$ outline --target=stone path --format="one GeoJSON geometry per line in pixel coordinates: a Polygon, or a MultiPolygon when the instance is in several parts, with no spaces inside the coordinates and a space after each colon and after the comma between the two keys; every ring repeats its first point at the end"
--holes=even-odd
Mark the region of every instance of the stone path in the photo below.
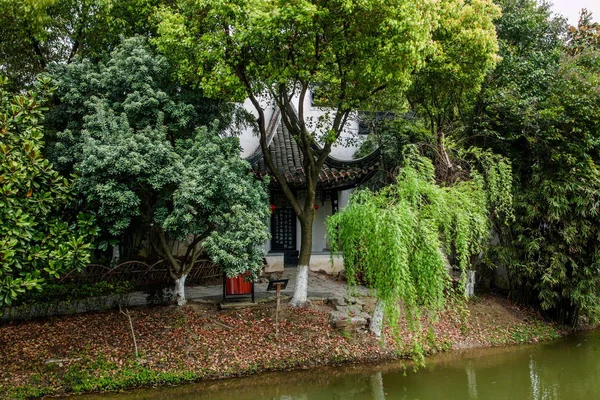
{"type": "MultiPolygon", "coordinates": [[[[308,295],[309,299],[322,299],[343,298],[347,297],[348,293],[346,282],[342,281],[320,274],[309,272],[308,295]]],[[[186,287],[186,298],[190,301],[197,301],[217,303],[222,301],[223,295],[223,288],[221,283],[216,285],[194,286],[186,287]]],[[[296,276],[296,268],[285,268],[281,278],[287,278],[289,281],[286,289],[281,292],[283,296],[292,296],[294,291],[296,276]]],[[[260,283],[255,283],[255,300],[259,301],[269,299],[275,297],[275,292],[266,292],[268,282],[260,283]]],[[[132,293],[129,303],[130,306],[145,305],[147,294],[140,292],[132,293]]],[[[355,289],[361,295],[367,294],[363,287],[355,289]]]]}
{"type": "MultiPolygon", "coordinates": [[[[355,288],[349,295],[346,283],[325,275],[310,272],[308,286],[308,300],[332,300],[336,304],[341,304],[345,305],[347,301],[354,303],[353,296],[363,296],[367,294],[365,287],[355,288]]],[[[218,304],[223,301],[223,287],[221,283],[215,285],[193,286],[186,287],[186,297],[188,301],[218,304]]],[[[59,305],[55,311],[51,312],[51,315],[61,315],[92,311],[102,309],[93,305],[84,306],[80,304],[76,306],[68,304],[59,305]]],[[[261,302],[268,301],[275,298],[275,291],[267,292],[268,281],[255,283],[255,302],[261,302]]],[[[289,282],[286,289],[282,291],[282,299],[291,298],[294,291],[296,276],[296,268],[285,268],[281,278],[288,278],[289,282]]],[[[126,306],[147,306],[148,293],[140,292],[130,293],[126,306]]],[[[0,319],[24,318],[14,316],[19,314],[20,307],[0,311],[0,319]]],[[[50,315],[47,311],[42,310],[43,306],[40,310],[27,308],[27,318],[50,315]]],[[[117,299],[108,298],[106,304],[116,304],[117,299]]]]}

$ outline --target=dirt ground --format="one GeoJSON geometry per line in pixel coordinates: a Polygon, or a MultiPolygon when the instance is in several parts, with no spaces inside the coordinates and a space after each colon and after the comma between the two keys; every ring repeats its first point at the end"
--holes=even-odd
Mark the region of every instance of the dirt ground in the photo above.
{"type": "MultiPolygon", "coordinates": [[[[388,334],[383,344],[367,332],[340,332],[331,327],[328,319],[332,306],[325,302],[315,302],[307,309],[292,309],[283,304],[278,332],[275,326],[274,303],[266,303],[255,307],[235,310],[220,310],[214,305],[192,303],[184,307],[139,307],[129,309],[138,351],[137,359],[128,317],[117,310],[22,322],[13,322],[0,326],[0,398],[28,394],[21,397],[86,391],[122,389],[135,386],[237,376],[272,370],[301,369],[321,365],[355,362],[371,362],[406,356],[410,349],[412,333],[403,330],[400,355],[397,346],[388,334]]],[[[426,345],[427,353],[460,348],[546,340],[557,337],[562,332],[530,311],[515,306],[501,297],[483,296],[468,303],[466,307],[451,306],[433,326],[436,338],[426,345]]]]}

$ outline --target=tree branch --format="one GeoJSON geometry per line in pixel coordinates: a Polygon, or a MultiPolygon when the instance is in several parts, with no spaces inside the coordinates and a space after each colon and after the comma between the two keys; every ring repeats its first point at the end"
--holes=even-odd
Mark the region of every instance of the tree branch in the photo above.
{"type": "Polygon", "coordinates": [[[199,235],[195,237],[191,244],[188,247],[185,254],[182,263],[184,267],[186,264],[191,252],[193,254],[196,250],[196,246],[202,241],[208,237],[214,230],[215,228],[214,226],[210,226],[206,231],[199,235]]]}
{"type": "Polygon", "coordinates": [[[267,132],[264,111],[253,92],[252,87],[245,73],[245,71],[242,65],[238,65],[235,70],[237,75],[244,86],[251,102],[259,115],[257,122],[259,127],[259,142],[265,163],[280,185],[286,197],[291,204],[297,216],[301,215],[302,211],[298,203],[292,190],[285,180],[280,171],[276,168],[268,148],[267,141],[267,132]]]}
{"type": "Polygon", "coordinates": [[[166,240],[165,232],[161,228],[156,228],[157,234],[158,232],[159,242],[165,255],[167,260],[171,266],[170,271],[171,269],[175,272],[171,275],[174,279],[178,279],[180,277],[173,277],[174,273],[181,273],[182,271],[181,266],[177,260],[173,255],[170,249],[166,240]]]}

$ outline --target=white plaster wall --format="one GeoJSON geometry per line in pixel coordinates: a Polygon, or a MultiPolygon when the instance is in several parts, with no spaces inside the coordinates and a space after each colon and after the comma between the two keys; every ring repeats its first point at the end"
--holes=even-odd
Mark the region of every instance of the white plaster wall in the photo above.
{"type": "Polygon", "coordinates": [[[343,255],[340,253],[335,253],[333,256],[333,264],[332,261],[331,255],[328,251],[315,254],[314,252],[311,256],[311,259],[309,269],[314,272],[322,272],[326,273],[330,275],[336,275],[344,269],[343,259],[343,255]]]}
{"type": "Polygon", "coordinates": [[[326,219],[331,213],[332,209],[332,205],[330,200],[328,200],[323,203],[318,199],[316,199],[316,203],[319,207],[316,211],[315,219],[313,225],[313,235],[312,252],[319,252],[323,251],[328,247],[326,237],[326,219]]]}
{"type": "MultiPolygon", "coordinates": [[[[365,139],[358,136],[358,123],[356,119],[356,115],[352,115],[346,123],[341,135],[336,144],[332,147],[331,156],[343,160],[351,160],[360,144],[365,139]]],[[[334,115],[332,110],[322,107],[312,107],[312,95],[307,95],[304,100],[305,118],[309,130],[315,132],[318,138],[324,134],[324,130],[330,128],[334,115]],[[320,123],[323,128],[319,128],[320,123]]],[[[295,98],[295,103],[298,104],[300,98],[295,98]]]]}
{"type": "Polygon", "coordinates": [[[351,189],[344,190],[338,192],[338,209],[340,210],[346,206],[349,200],[350,196],[354,191],[355,189],[353,188],[351,189]]]}
{"type": "MultiPolygon", "coordinates": [[[[259,147],[259,138],[255,126],[248,126],[240,132],[229,131],[228,134],[230,134],[238,136],[240,141],[240,145],[242,149],[241,156],[243,159],[249,156],[259,147]]],[[[273,107],[271,101],[264,99],[259,99],[260,103],[264,113],[267,125],[273,114],[273,107]]],[[[256,118],[258,118],[258,113],[250,100],[246,99],[242,105],[244,109],[252,114],[256,118]]]]}
{"type": "MultiPolygon", "coordinates": [[[[315,218],[313,222],[313,227],[312,252],[322,252],[329,248],[326,233],[326,218],[332,214],[332,208],[331,199],[323,202],[317,196],[316,203],[319,207],[316,211],[315,218]]],[[[349,189],[338,192],[338,209],[342,209],[347,203],[350,195],[355,189],[349,189]]],[[[300,250],[301,236],[301,228],[299,220],[297,220],[296,230],[297,246],[297,250],[300,250]]],[[[304,198],[300,197],[298,200],[302,206],[304,203],[304,198]]]]}
{"type": "MultiPolygon", "coordinates": [[[[336,144],[332,149],[331,156],[343,160],[351,160],[360,144],[365,138],[358,136],[358,123],[354,114],[347,122],[340,138],[336,144]]],[[[329,109],[321,107],[312,107],[312,95],[307,95],[304,101],[305,117],[309,130],[315,131],[318,137],[325,133],[318,127],[320,122],[325,122],[325,129],[329,126],[334,114],[329,109]]],[[[241,156],[245,158],[252,154],[259,146],[258,136],[254,127],[248,127],[240,132],[228,132],[239,136],[242,151],[241,156]]],[[[259,101],[264,112],[267,124],[273,113],[273,105],[270,99],[262,98],[259,101]]],[[[257,118],[258,113],[249,99],[246,99],[242,105],[244,108],[257,118]]],[[[297,107],[299,101],[298,97],[293,99],[297,107]]]]}

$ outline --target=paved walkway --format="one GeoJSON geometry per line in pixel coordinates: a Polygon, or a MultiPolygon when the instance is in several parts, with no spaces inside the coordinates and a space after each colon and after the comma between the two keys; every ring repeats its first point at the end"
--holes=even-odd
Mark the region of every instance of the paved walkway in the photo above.
{"type": "MultiPolygon", "coordinates": [[[[324,299],[340,297],[346,297],[348,293],[346,282],[337,280],[331,277],[325,275],[309,272],[308,295],[309,299],[324,299]]],[[[217,303],[221,302],[223,298],[223,289],[222,284],[186,287],[186,297],[188,301],[195,301],[217,303]]],[[[296,268],[285,268],[281,278],[287,278],[289,281],[286,289],[281,292],[283,296],[292,296],[294,291],[296,278],[296,268]]],[[[268,282],[262,283],[255,283],[255,301],[261,301],[276,297],[274,292],[267,292],[268,282]]],[[[137,292],[132,294],[129,305],[133,306],[146,304],[147,293],[137,292]]],[[[354,290],[365,293],[365,289],[361,287],[354,290]]]]}
{"type": "MultiPolygon", "coordinates": [[[[336,298],[348,298],[348,292],[346,283],[325,275],[309,272],[308,293],[308,300],[315,299],[322,300],[336,298]]],[[[213,285],[195,286],[186,287],[186,297],[189,302],[221,303],[223,299],[223,288],[221,283],[213,285]]],[[[268,281],[255,283],[255,302],[262,302],[275,298],[275,291],[267,292],[268,281]]],[[[289,282],[286,289],[282,291],[283,298],[291,298],[293,294],[296,280],[296,268],[285,268],[281,278],[288,278],[289,282]]],[[[101,309],[93,306],[87,308],[80,304],[74,308],[72,304],[65,304],[64,307],[60,306],[51,315],[71,314],[101,309]]],[[[134,292],[129,296],[128,306],[146,306],[148,293],[140,292],[134,292]]],[[[48,316],[48,311],[31,309],[26,318],[37,316],[48,316]]],[[[0,311],[0,320],[16,318],[8,310],[0,311]]],[[[364,287],[354,288],[352,294],[361,295],[367,294],[364,287]]],[[[16,307],[13,311],[20,309],[16,307]]]]}

